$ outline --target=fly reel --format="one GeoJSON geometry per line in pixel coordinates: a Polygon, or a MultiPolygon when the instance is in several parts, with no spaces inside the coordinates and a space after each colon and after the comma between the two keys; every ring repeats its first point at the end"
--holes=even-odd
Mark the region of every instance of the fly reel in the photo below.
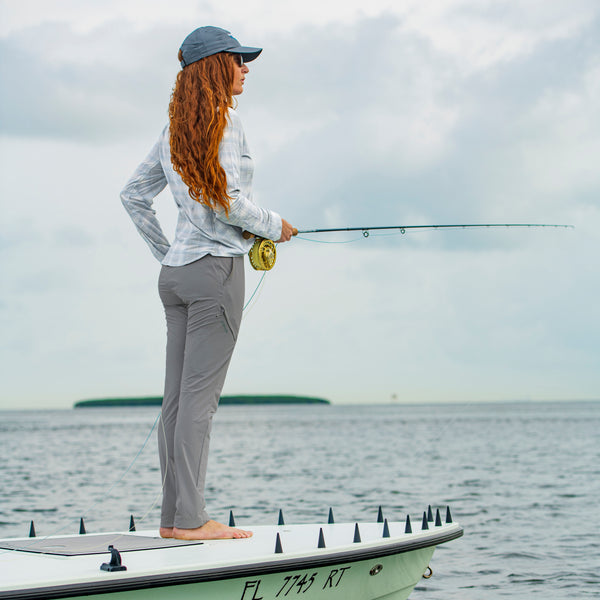
{"type": "Polygon", "coordinates": [[[261,271],[267,271],[272,269],[276,260],[276,248],[275,244],[272,240],[258,237],[257,236],[248,254],[251,266],[256,270],[261,271]]]}

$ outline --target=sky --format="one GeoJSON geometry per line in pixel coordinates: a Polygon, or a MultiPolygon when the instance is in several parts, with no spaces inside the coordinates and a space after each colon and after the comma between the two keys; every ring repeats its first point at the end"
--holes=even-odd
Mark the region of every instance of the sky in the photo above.
{"type": "MultiPolygon", "coordinates": [[[[368,236],[352,233],[303,237],[279,246],[277,262],[246,309],[224,394],[303,394],[345,403],[577,400],[600,399],[600,169],[600,8],[596,0],[464,0],[278,1],[0,0],[0,247],[1,409],[66,408],[85,398],[162,394],[166,323],[155,285],[160,268],[120,204],[119,192],[167,123],[167,105],[178,68],[177,51],[186,34],[202,24],[225,27],[244,44],[265,49],[251,67],[238,107],[255,162],[254,200],[279,213],[299,229],[459,223],[557,223],[575,228],[421,231],[368,236]]],[[[168,189],[156,199],[155,207],[168,237],[172,237],[176,215],[168,189]]],[[[246,298],[252,296],[262,276],[246,265],[246,298]]]]}

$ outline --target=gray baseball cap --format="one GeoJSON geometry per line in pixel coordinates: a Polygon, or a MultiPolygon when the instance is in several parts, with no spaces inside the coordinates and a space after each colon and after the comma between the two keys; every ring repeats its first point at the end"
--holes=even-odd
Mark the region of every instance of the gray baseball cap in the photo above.
{"type": "Polygon", "coordinates": [[[249,62],[257,58],[262,51],[262,48],[249,47],[243,46],[227,31],[219,27],[205,26],[196,29],[186,37],[181,46],[182,56],[181,64],[182,68],[192,63],[220,52],[228,52],[242,55],[244,62],[249,62]]]}

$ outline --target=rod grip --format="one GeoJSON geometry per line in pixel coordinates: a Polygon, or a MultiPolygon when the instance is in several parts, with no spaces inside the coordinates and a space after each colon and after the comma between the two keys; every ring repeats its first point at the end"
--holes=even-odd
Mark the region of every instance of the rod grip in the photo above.
{"type": "MultiPolygon", "coordinates": [[[[243,231],[242,234],[243,238],[245,239],[249,239],[253,237],[256,237],[252,233],[247,231],[243,231]]],[[[293,236],[297,236],[298,234],[298,230],[297,228],[293,228],[292,234],[293,236]]]]}

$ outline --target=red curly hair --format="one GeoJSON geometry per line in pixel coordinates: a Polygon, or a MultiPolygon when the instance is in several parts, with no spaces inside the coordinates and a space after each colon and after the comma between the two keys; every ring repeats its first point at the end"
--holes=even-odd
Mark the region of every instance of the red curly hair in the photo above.
{"type": "Polygon", "coordinates": [[[230,197],[227,193],[227,181],[225,172],[220,164],[218,154],[219,147],[227,121],[228,109],[233,106],[233,91],[234,58],[232,54],[222,52],[202,59],[188,65],[178,73],[169,106],[171,161],[175,170],[182,178],[189,189],[189,194],[191,198],[213,209],[222,208],[227,215],[230,197]]]}

